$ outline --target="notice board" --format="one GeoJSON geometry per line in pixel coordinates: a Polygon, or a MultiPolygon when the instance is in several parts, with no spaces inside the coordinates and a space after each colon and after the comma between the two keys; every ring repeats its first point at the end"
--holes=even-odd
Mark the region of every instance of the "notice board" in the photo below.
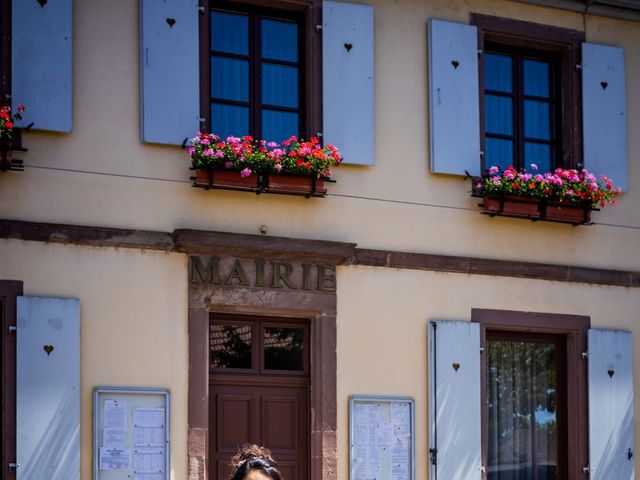
{"type": "Polygon", "coordinates": [[[93,480],[169,480],[170,464],[170,394],[168,389],[119,387],[95,387],[93,393],[93,480]]]}
{"type": "Polygon", "coordinates": [[[350,448],[350,480],[415,480],[415,401],[409,397],[393,397],[351,396],[349,406],[350,448]]]}

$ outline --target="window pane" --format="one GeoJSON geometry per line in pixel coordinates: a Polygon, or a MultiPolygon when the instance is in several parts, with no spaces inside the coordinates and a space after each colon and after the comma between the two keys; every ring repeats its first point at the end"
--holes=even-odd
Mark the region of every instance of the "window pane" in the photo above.
{"type": "Polygon", "coordinates": [[[526,142],[525,145],[525,165],[528,171],[532,170],[530,166],[533,162],[537,167],[537,172],[542,173],[552,170],[551,159],[551,146],[547,144],[541,144],[526,142]]]}
{"type": "Polygon", "coordinates": [[[262,103],[271,105],[296,108],[298,105],[298,68],[264,63],[262,67],[262,103]]]}
{"type": "Polygon", "coordinates": [[[485,127],[487,133],[493,133],[509,135],[513,135],[513,100],[510,98],[487,94],[485,97],[485,127]]]}
{"type": "Polygon", "coordinates": [[[249,65],[248,61],[213,56],[211,60],[211,82],[212,96],[216,98],[249,102],[249,65]]]}
{"type": "Polygon", "coordinates": [[[530,100],[524,100],[524,129],[525,137],[547,140],[551,140],[550,110],[551,106],[549,103],[530,100]]]}
{"type": "Polygon", "coordinates": [[[487,398],[488,441],[487,458],[487,476],[489,480],[518,479],[553,480],[558,478],[558,438],[556,413],[557,409],[556,345],[552,343],[539,343],[489,340],[488,345],[486,386],[487,398]]]}
{"type": "Polygon", "coordinates": [[[211,106],[211,114],[212,118],[211,125],[211,131],[223,138],[225,138],[230,135],[237,136],[249,135],[249,111],[248,107],[236,106],[213,103],[211,106]]]}
{"type": "Polygon", "coordinates": [[[267,19],[262,19],[261,25],[262,31],[262,57],[272,59],[296,62],[298,59],[298,25],[293,22],[282,21],[267,19]]]}
{"type": "Polygon", "coordinates": [[[549,82],[550,84],[549,68],[550,66],[548,62],[538,61],[539,60],[524,59],[524,94],[548,98],[550,93],[549,82]]]}
{"type": "Polygon", "coordinates": [[[251,369],[251,360],[252,328],[250,325],[229,325],[211,324],[209,333],[210,337],[210,357],[211,367],[216,368],[236,368],[251,369]]]}
{"type": "Polygon", "coordinates": [[[247,15],[214,11],[211,15],[211,49],[218,51],[243,55],[249,55],[249,40],[248,19],[247,15]]]}
{"type": "Polygon", "coordinates": [[[513,75],[512,60],[510,56],[501,54],[487,53],[484,58],[484,88],[488,90],[494,90],[504,92],[513,92],[512,79],[513,75]]]}
{"type": "Polygon", "coordinates": [[[514,164],[513,151],[513,141],[509,140],[486,137],[485,142],[485,164],[487,167],[492,166],[497,166],[503,169],[514,164]]]}
{"type": "Polygon", "coordinates": [[[272,370],[291,370],[302,371],[304,368],[304,328],[299,328],[264,327],[264,363],[265,369],[272,370]]]}
{"type": "Polygon", "coordinates": [[[273,141],[280,142],[288,138],[293,135],[299,136],[298,129],[298,114],[296,113],[286,112],[264,109],[262,113],[262,138],[268,141],[273,141]]]}

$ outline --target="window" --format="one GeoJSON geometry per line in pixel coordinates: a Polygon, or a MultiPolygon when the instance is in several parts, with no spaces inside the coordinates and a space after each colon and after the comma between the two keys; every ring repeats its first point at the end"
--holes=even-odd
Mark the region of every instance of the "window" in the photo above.
{"type": "Polygon", "coordinates": [[[587,317],[488,310],[473,310],[472,320],[481,323],[481,343],[483,347],[482,372],[483,462],[488,480],[501,480],[507,478],[526,478],[532,480],[550,480],[572,478],[587,463],[586,364],[580,353],[586,350],[586,332],[590,324],[587,317]]]}
{"type": "Polygon", "coordinates": [[[484,154],[484,169],[494,165],[503,168],[512,165],[519,169],[530,169],[531,164],[535,164],[541,173],[559,167],[575,167],[582,163],[580,77],[576,67],[579,63],[579,49],[584,36],[582,32],[512,20],[475,14],[471,22],[478,27],[479,47],[482,53],[480,64],[481,143],[484,154]]]}
{"type": "Polygon", "coordinates": [[[275,10],[249,4],[212,2],[206,37],[206,63],[203,68],[206,78],[201,79],[203,93],[202,110],[207,118],[210,131],[223,137],[249,135],[266,140],[279,142],[293,135],[306,136],[319,130],[319,75],[320,44],[314,20],[320,9],[311,3],[302,0],[289,3],[288,9],[275,10]]]}
{"type": "Polygon", "coordinates": [[[295,323],[274,323],[266,319],[258,321],[234,318],[215,321],[210,323],[209,339],[210,359],[210,368],[216,372],[238,373],[287,374],[305,374],[308,370],[308,333],[306,325],[295,323]]]}

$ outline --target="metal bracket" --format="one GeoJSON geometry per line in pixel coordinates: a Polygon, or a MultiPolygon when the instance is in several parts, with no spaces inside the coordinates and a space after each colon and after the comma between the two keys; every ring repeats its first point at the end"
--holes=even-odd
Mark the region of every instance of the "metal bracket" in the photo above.
{"type": "Polygon", "coordinates": [[[8,468],[11,470],[16,470],[20,465],[19,463],[15,463],[13,462],[8,464],[8,468]]]}
{"type": "Polygon", "coordinates": [[[591,469],[590,465],[587,465],[582,468],[582,472],[587,475],[590,476],[591,469]]]}
{"type": "Polygon", "coordinates": [[[581,358],[586,359],[590,358],[589,357],[589,355],[588,351],[584,351],[586,352],[581,352],[581,358]]]}
{"type": "Polygon", "coordinates": [[[315,31],[317,32],[321,32],[322,30],[322,26],[321,24],[317,24],[315,27],[315,31]]]}
{"type": "Polygon", "coordinates": [[[17,330],[17,326],[13,325],[9,325],[8,328],[9,333],[15,333],[17,330]]]}
{"type": "Polygon", "coordinates": [[[582,66],[581,64],[576,64],[575,68],[577,72],[578,71],[581,71],[583,67],[582,66]]]}

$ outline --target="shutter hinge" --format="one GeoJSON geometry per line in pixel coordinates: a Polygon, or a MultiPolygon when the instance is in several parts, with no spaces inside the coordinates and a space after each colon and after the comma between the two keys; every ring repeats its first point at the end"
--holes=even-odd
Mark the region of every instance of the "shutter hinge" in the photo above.
{"type": "Polygon", "coordinates": [[[200,13],[205,13],[206,11],[206,10],[205,6],[201,5],[200,4],[197,8],[200,13]]]}
{"type": "Polygon", "coordinates": [[[590,358],[589,357],[589,355],[588,351],[584,351],[586,352],[581,352],[581,358],[586,359],[590,358]]]}
{"type": "Polygon", "coordinates": [[[484,159],[484,151],[480,151],[479,154],[481,159],[484,159]]]}
{"type": "Polygon", "coordinates": [[[486,469],[484,465],[480,467],[481,477],[482,479],[486,479],[486,469]]]}
{"type": "Polygon", "coordinates": [[[575,70],[577,71],[581,71],[583,68],[584,67],[580,64],[576,64],[575,66],[575,70]]]}
{"type": "Polygon", "coordinates": [[[485,350],[484,347],[480,347],[480,354],[483,354],[485,350]]]}
{"type": "Polygon", "coordinates": [[[478,56],[482,56],[484,52],[483,51],[482,49],[477,49],[477,52],[478,56]]]}
{"type": "Polygon", "coordinates": [[[18,463],[12,462],[8,464],[9,471],[10,470],[16,470],[21,465],[18,463]]]}
{"type": "Polygon", "coordinates": [[[432,465],[437,465],[437,449],[435,448],[430,448],[429,451],[430,457],[430,461],[432,465]]]}
{"type": "Polygon", "coordinates": [[[8,328],[8,332],[11,333],[15,333],[17,330],[17,326],[13,325],[9,325],[8,328]]]}
{"type": "Polygon", "coordinates": [[[319,138],[322,138],[323,136],[323,132],[319,131],[317,132],[316,132],[315,136],[319,138]]]}
{"type": "Polygon", "coordinates": [[[322,30],[322,26],[321,24],[317,24],[315,27],[315,31],[317,32],[321,32],[322,30]]]}
{"type": "Polygon", "coordinates": [[[582,468],[582,471],[585,475],[590,476],[591,470],[591,468],[589,464],[588,464],[582,468]]]}

